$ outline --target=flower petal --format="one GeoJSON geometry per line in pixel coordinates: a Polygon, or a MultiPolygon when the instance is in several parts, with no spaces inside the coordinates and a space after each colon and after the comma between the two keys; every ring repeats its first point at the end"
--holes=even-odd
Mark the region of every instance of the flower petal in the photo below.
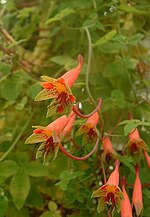
{"type": "Polygon", "coordinates": [[[65,113],[67,117],[68,115],[69,117],[69,113],[70,114],[72,110],[73,105],[72,101],[71,103],[70,101],[68,105],[62,104],[62,105],[58,103],[57,104],[57,100],[55,98],[48,107],[46,118],[47,117],[53,116],[55,113],[59,112],[57,113],[65,113]],[[58,110],[61,108],[62,106],[62,110],[58,110]]]}
{"type": "Polygon", "coordinates": [[[53,78],[52,78],[48,76],[41,76],[41,78],[45,81],[49,82],[53,84],[58,80],[53,78]]]}
{"type": "Polygon", "coordinates": [[[107,189],[104,188],[108,187],[106,185],[102,186],[103,188],[104,189],[101,188],[100,188],[93,192],[92,197],[104,197],[107,193],[107,189]]]}
{"type": "Polygon", "coordinates": [[[37,101],[47,100],[48,99],[55,98],[56,94],[57,96],[57,91],[54,89],[43,89],[42,91],[38,93],[34,100],[37,101]]]}
{"type": "Polygon", "coordinates": [[[44,133],[40,133],[42,134],[33,134],[27,138],[27,141],[26,139],[25,144],[29,144],[42,142],[46,140],[47,138],[46,134],[44,133]]]}
{"type": "Polygon", "coordinates": [[[106,208],[106,204],[104,200],[104,198],[100,198],[98,201],[97,212],[100,213],[106,208]]]}
{"type": "Polygon", "coordinates": [[[75,135],[76,137],[86,133],[89,131],[89,124],[83,124],[77,131],[75,135]]]}
{"type": "Polygon", "coordinates": [[[54,143],[54,150],[50,145],[49,150],[47,153],[45,150],[45,144],[46,146],[45,142],[41,144],[38,149],[36,155],[36,159],[41,158],[43,158],[43,162],[44,164],[50,161],[51,160],[55,160],[55,159],[57,156],[60,144],[61,143],[54,143]]]}

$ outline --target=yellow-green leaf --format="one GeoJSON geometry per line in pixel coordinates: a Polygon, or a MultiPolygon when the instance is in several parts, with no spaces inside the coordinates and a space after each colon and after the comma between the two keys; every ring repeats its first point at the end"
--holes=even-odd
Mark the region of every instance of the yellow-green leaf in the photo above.
{"type": "Polygon", "coordinates": [[[116,29],[115,29],[111,31],[106,34],[98,39],[93,45],[94,47],[99,46],[109,41],[115,36],[117,32],[116,33],[116,29]]]}

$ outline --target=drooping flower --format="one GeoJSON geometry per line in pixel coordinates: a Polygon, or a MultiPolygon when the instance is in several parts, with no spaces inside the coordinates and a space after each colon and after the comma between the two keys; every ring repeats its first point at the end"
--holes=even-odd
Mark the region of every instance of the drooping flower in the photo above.
{"type": "Polygon", "coordinates": [[[102,144],[104,151],[102,155],[102,158],[108,162],[109,161],[112,159],[116,158],[117,154],[117,153],[113,147],[109,137],[107,136],[105,136],[102,140],[102,144]]]}
{"type": "Polygon", "coordinates": [[[81,125],[81,126],[76,133],[76,136],[79,136],[83,134],[84,135],[83,138],[83,144],[91,143],[95,142],[98,135],[98,130],[97,132],[96,125],[97,125],[99,120],[99,116],[98,112],[95,112],[94,114],[87,119],[86,123],[81,125]]]}
{"type": "Polygon", "coordinates": [[[45,88],[35,97],[35,101],[47,100],[48,99],[53,99],[49,106],[48,105],[47,117],[51,116],[57,112],[60,113],[64,112],[68,115],[69,115],[72,109],[74,103],[76,99],[72,93],[70,88],[71,88],[79,75],[82,68],[83,62],[83,58],[80,54],[78,57],[78,65],[76,68],[72,69],[67,72],[62,76],[60,78],[56,79],[46,76],[41,76],[41,77],[45,82],[42,83],[42,87],[45,88]]]}
{"type": "Polygon", "coordinates": [[[144,141],[142,140],[144,139],[141,139],[137,128],[136,128],[132,130],[129,135],[129,141],[126,146],[127,152],[129,154],[133,156],[137,162],[141,159],[142,154],[144,150],[147,150],[147,147],[144,141]]]}
{"type": "Polygon", "coordinates": [[[69,139],[71,135],[71,131],[75,120],[76,118],[76,114],[73,112],[71,112],[71,117],[69,121],[65,127],[60,135],[61,140],[65,141],[69,139]]]}
{"type": "Polygon", "coordinates": [[[128,195],[125,188],[125,181],[123,181],[122,186],[122,190],[124,198],[123,197],[121,208],[121,217],[132,217],[132,209],[128,195]]]}
{"type": "Polygon", "coordinates": [[[136,165],[136,176],[134,185],[133,189],[132,200],[132,206],[135,210],[137,216],[140,216],[141,213],[143,208],[142,193],[142,188],[140,179],[139,174],[139,167],[140,166],[136,165]]]}
{"type": "Polygon", "coordinates": [[[150,169],[150,157],[146,151],[144,149],[144,155],[148,166],[150,169]]]}
{"type": "Polygon", "coordinates": [[[111,174],[107,182],[101,187],[97,190],[93,192],[92,197],[97,197],[99,198],[97,210],[99,214],[100,213],[105,209],[107,209],[113,212],[111,213],[113,214],[115,210],[116,209],[118,213],[120,212],[121,208],[121,203],[123,198],[123,194],[121,190],[118,185],[119,183],[119,162],[120,161],[116,160],[115,164],[115,169],[111,174]]]}
{"type": "Polygon", "coordinates": [[[25,143],[27,144],[43,142],[39,147],[36,154],[36,158],[38,158],[43,157],[44,161],[44,163],[50,160],[51,159],[55,159],[57,155],[59,148],[61,140],[59,136],[63,131],[69,122],[74,116],[74,115],[72,112],[68,118],[65,114],[51,123],[47,126],[46,127],[40,126],[35,126],[36,129],[34,130],[32,135],[28,137],[25,143]]]}

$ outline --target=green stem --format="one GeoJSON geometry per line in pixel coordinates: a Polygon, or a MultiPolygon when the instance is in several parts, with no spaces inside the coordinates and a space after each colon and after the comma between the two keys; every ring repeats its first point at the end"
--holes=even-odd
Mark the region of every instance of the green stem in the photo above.
{"type": "Polygon", "coordinates": [[[9,148],[0,159],[0,162],[4,160],[12,150],[15,146],[24,132],[26,128],[31,120],[33,116],[33,113],[30,118],[23,127],[18,135],[12,144],[9,148]]]}
{"type": "Polygon", "coordinates": [[[88,28],[87,27],[83,28],[85,29],[87,35],[88,43],[88,60],[86,74],[86,89],[89,97],[93,103],[95,105],[96,105],[94,100],[90,91],[89,85],[89,81],[90,69],[91,65],[92,51],[92,45],[91,36],[88,28]]]}
{"type": "Polygon", "coordinates": [[[92,0],[93,6],[96,11],[97,11],[97,5],[95,0],[92,0]]]}

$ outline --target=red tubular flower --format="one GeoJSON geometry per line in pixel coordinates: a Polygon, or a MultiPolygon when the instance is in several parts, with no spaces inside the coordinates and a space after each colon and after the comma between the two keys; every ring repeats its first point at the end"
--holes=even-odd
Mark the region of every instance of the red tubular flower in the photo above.
{"type": "Polygon", "coordinates": [[[28,137],[25,143],[27,144],[43,142],[40,146],[37,151],[36,158],[44,157],[44,163],[52,158],[55,159],[57,155],[59,149],[60,143],[61,142],[59,137],[73,116],[73,114],[72,114],[68,117],[65,115],[57,119],[47,126],[46,127],[40,126],[35,126],[36,129],[34,130],[32,135],[28,137]]]}
{"type": "Polygon", "coordinates": [[[132,217],[132,209],[129,198],[126,191],[125,186],[125,181],[123,181],[122,188],[122,190],[124,198],[122,201],[121,210],[121,217],[132,217]]]}
{"type": "Polygon", "coordinates": [[[142,195],[142,188],[139,175],[139,167],[140,166],[136,165],[136,176],[134,185],[133,189],[132,200],[132,205],[135,209],[136,215],[139,216],[140,216],[141,213],[143,208],[142,195]]]}
{"type": "Polygon", "coordinates": [[[141,158],[141,155],[143,151],[147,149],[147,147],[144,141],[141,139],[137,128],[134,129],[134,131],[133,129],[129,135],[129,141],[126,146],[128,153],[129,154],[130,154],[135,157],[138,162],[141,158]]]}
{"type": "Polygon", "coordinates": [[[123,199],[123,194],[121,190],[118,185],[119,183],[119,162],[120,161],[116,160],[115,164],[115,169],[111,174],[108,180],[105,185],[104,185],[97,190],[93,192],[92,197],[98,197],[99,199],[97,210],[99,214],[100,213],[105,209],[107,208],[113,211],[112,212],[116,211],[114,210],[116,209],[118,213],[120,212],[122,199],[123,199]]]}
{"type": "Polygon", "coordinates": [[[83,62],[83,58],[80,54],[78,57],[78,66],[75,68],[67,72],[62,76],[60,78],[56,79],[46,76],[41,76],[42,78],[45,82],[42,83],[42,87],[45,88],[35,97],[35,101],[47,100],[48,99],[53,99],[49,106],[48,105],[47,117],[51,116],[56,112],[60,113],[65,112],[66,112],[67,116],[71,111],[74,103],[76,99],[73,95],[70,89],[73,85],[79,75],[82,68],[83,62]]]}
{"type": "Polygon", "coordinates": [[[70,116],[71,116],[69,121],[65,127],[60,135],[61,140],[64,140],[62,141],[67,140],[70,138],[72,127],[76,118],[76,114],[73,112],[71,112],[70,116]]]}
{"type": "Polygon", "coordinates": [[[76,133],[76,136],[80,136],[80,135],[84,134],[83,139],[83,144],[91,143],[92,141],[92,143],[95,142],[98,135],[97,128],[96,130],[96,125],[97,125],[99,120],[99,116],[98,112],[95,112],[94,114],[87,119],[86,123],[81,126],[76,133]]]}
{"type": "Polygon", "coordinates": [[[102,156],[106,161],[110,161],[110,159],[115,158],[116,158],[117,154],[117,153],[113,147],[109,137],[107,137],[107,136],[102,139],[102,144],[104,151],[102,155],[102,156]]]}
{"type": "Polygon", "coordinates": [[[144,150],[144,155],[148,166],[150,169],[150,158],[147,152],[144,150]]]}

